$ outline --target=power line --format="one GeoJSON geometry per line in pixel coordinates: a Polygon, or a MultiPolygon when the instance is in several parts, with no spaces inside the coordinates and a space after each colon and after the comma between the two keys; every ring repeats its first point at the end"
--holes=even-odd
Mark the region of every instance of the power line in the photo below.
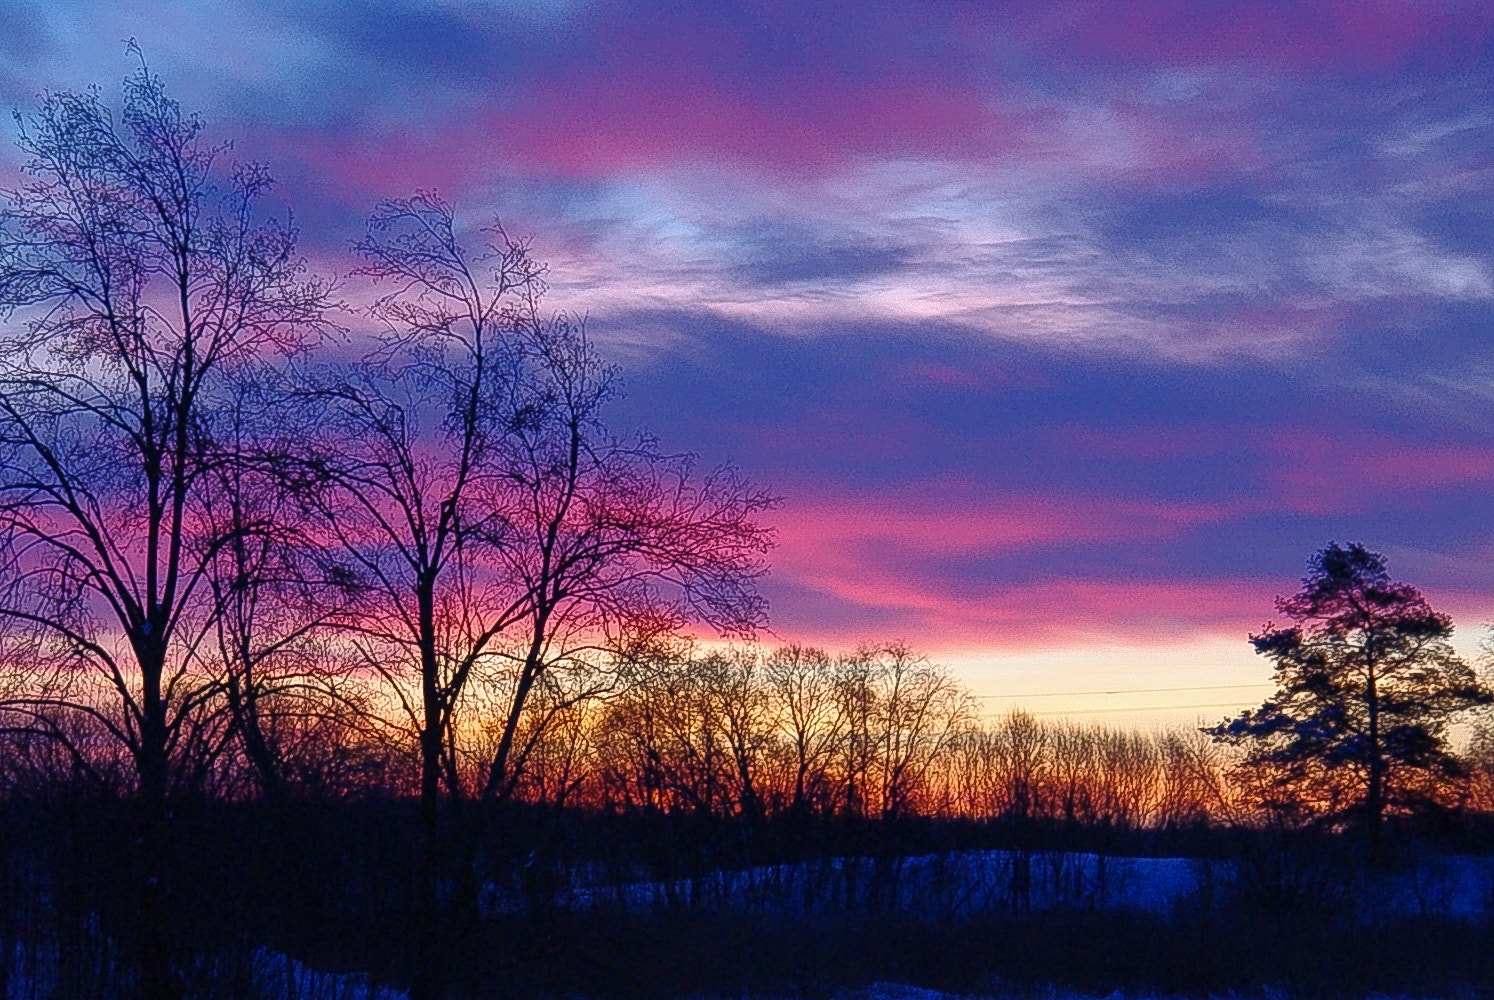
{"type": "Polygon", "coordinates": [[[1197,710],[1219,708],[1238,708],[1238,702],[1201,704],[1131,707],[1113,707],[1094,709],[1065,711],[1055,710],[1035,712],[1030,714],[1041,717],[1085,715],[1131,712],[1136,713],[1149,712],[1197,710]]]}
{"type": "Polygon", "coordinates": [[[1172,687],[1139,689],[1127,689],[1009,694],[986,694],[977,696],[984,699],[1015,699],[1049,697],[1060,697],[1103,696],[1139,693],[1154,693],[1229,690],[1270,687],[1269,683],[1258,683],[1244,684],[1172,687]]]}

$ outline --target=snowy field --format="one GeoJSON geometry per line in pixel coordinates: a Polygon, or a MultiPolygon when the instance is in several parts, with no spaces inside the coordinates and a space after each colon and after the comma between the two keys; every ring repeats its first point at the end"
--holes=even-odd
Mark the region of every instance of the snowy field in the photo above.
{"type": "MultiPolygon", "coordinates": [[[[833,1000],[978,1000],[970,996],[946,993],[904,984],[879,982],[863,989],[838,993],[833,1000]]],[[[1021,1000],[1195,1000],[1191,998],[1173,997],[1160,998],[1147,993],[1083,994],[1054,989],[1049,991],[1025,990],[1012,996],[1021,1000]]],[[[1201,997],[1197,1000],[1296,1000],[1285,992],[1268,988],[1259,994],[1226,994],[1222,997],[1201,997]]],[[[1383,994],[1373,994],[1365,1000],[1413,1000],[1408,997],[1383,994]]],[[[982,997],[979,1000],[1007,1000],[999,995],[990,998],[982,997]]],[[[1460,994],[1447,1000],[1464,1000],[1460,994]]],[[[1414,1000],[1432,1000],[1425,997],[1419,997],[1414,1000]]]]}
{"type": "MultiPolygon", "coordinates": [[[[1300,880],[1287,890],[1310,894],[1325,873],[1308,869],[1242,872],[1244,862],[1175,858],[1129,858],[1074,852],[971,851],[893,859],[834,859],[715,873],[690,879],[626,881],[601,885],[600,871],[580,871],[555,894],[554,905],[578,910],[616,906],[636,913],[655,908],[731,909],[741,912],[809,916],[873,908],[942,915],[1075,909],[1130,910],[1166,914],[1181,906],[1224,904],[1238,879],[1300,880]]],[[[1427,854],[1407,871],[1373,877],[1360,874],[1349,882],[1347,902],[1367,920],[1393,916],[1482,917],[1494,899],[1494,858],[1427,854]]],[[[286,955],[261,948],[248,955],[246,995],[274,1000],[408,1000],[404,992],[369,983],[363,974],[317,971],[286,955]]],[[[51,996],[59,982],[55,945],[24,948],[16,941],[0,942],[10,952],[0,964],[0,1000],[31,1000],[51,996]]],[[[836,1000],[960,1000],[953,995],[896,983],[881,983],[837,995],[836,1000]]],[[[489,885],[483,901],[488,914],[521,911],[525,904],[517,894],[489,885]]],[[[1013,994],[1030,1000],[1099,1000],[1072,993],[1023,989],[1013,994]]],[[[1145,995],[1118,994],[1105,1000],[1152,1000],[1145,995]]],[[[1267,992],[1259,1000],[1285,1000],[1286,995],[1267,992]]],[[[214,982],[214,969],[197,970],[214,982]]],[[[985,995],[1002,995],[999,983],[985,995]]]]}
{"type": "MultiPolygon", "coordinates": [[[[365,975],[354,973],[333,973],[317,971],[286,955],[263,948],[257,948],[250,959],[244,995],[265,1000],[409,1000],[406,993],[389,987],[370,984],[365,975]]],[[[59,974],[55,949],[26,949],[13,942],[11,961],[0,984],[0,1000],[39,1000],[59,995],[59,974]]]]}
{"type": "Polygon", "coordinates": [[[254,982],[260,996],[268,1000],[408,1000],[408,994],[390,987],[369,984],[366,977],[360,974],[335,974],[316,971],[283,954],[257,948],[254,959],[254,982]]]}
{"type": "MultiPolygon", "coordinates": [[[[1314,893],[1323,874],[1309,869],[1263,872],[1240,869],[1244,862],[1178,858],[1133,858],[1073,852],[970,851],[896,859],[833,859],[721,872],[671,880],[637,880],[608,885],[579,876],[555,892],[555,906],[576,909],[615,905],[633,911],[651,908],[721,908],[800,915],[871,907],[958,916],[1001,910],[1122,909],[1164,913],[1187,901],[1207,902],[1243,879],[1272,879],[1280,892],[1314,893]]],[[[1494,858],[1429,854],[1408,871],[1351,881],[1355,909],[1380,916],[1438,916],[1468,918],[1483,916],[1494,897],[1494,858]]],[[[519,911],[525,904],[520,894],[489,884],[483,902],[488,913],[519,911]]]]}

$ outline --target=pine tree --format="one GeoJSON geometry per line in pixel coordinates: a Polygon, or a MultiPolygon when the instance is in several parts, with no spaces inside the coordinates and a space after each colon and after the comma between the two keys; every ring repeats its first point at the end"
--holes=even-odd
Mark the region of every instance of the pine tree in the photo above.
{"type": "Polygon", "coordinates": [[[1413,813],[1445,799],[1464,773],[1445,732],[1455,714],[1494,701],[1494,695],[1450,646],[1453,624],[1450,616],[1433,610],[1417,588],[1390,580],[1384,558],[1360,545],[1330,543],[1311,557],[1301,593],[1277,600],[1277,609],[1295,623],[1282,629],[1270,624],[1250,639],[1259,653],[1275,661],[1277,692],[1260,707],[1205,731],[1217,741],[1249,748],[1242,767],[1270,808],[1315,817],[1331,825],[1362,825],[1376,836],[1386,813],[1413,813]]]}

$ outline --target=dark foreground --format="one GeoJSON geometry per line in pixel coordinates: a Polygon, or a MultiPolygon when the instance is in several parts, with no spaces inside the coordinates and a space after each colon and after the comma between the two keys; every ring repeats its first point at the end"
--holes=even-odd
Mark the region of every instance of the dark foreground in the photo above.
{"type": "MultiPolygon", "coordinates": [[[[827,824],[757,831],[749,844],[736,829],[628,818],[510,816],[470,842],[461,871],[481,870],[480,885],[442,876],[436,901],[421,896],[411,824],[396,802],[345,807],[252,808],[184,813],[176,829],[169,935],[180,994],[202,1000],[528,997],[664,998],[703,996],[827,997],[889,981],[970,996],[1050,996],[1053,990],[1088,996],[1494,997],[1494,927],[1485,888],[1451,907],[1447,873],[1492,871],[1489,857],[1469,854],[1481,835],[1402,831],[1375,862],[1350,840],[1198,831],[1167,838],[1118,837],[1114,831],[981,829],[930,824],[898,830],[827,824]],[[1148,909],[1135,909],[1111,868],[1109,892],[1098,892],[1082,861],[1107,842],[1132,854],[1194,852],[1188,866],[1211,873],[1208,883],[1148,909]],[[824,876],[726,893],[708,873],[723,862],[768,864],[824,876]],[[980,895],[959,866],[938,864],[982,850],[1002,861],[980,895]],[[916,881],[896,857],[913,854],[951,876],[940,883],[916,881]],[[1080,873],[1062,898],[1034,890],[1043,873],[1080,873]],[[1412,889],[1393,907],[1376,887],[1387,872],[1412,889]],[[301,974],[266,974],[275,961],[301,974]],[[1420,875],[1441,864],[1444,884],[1420,875]],[[1463,867],[1447,868],[1454,849],[1463,867]]],[[[116,803],[8,806],[3,812],[4,898],[0,907],[0,997],[127,997],[136,994],[132,955],[138,927],[126,817],[116,803]]]]}

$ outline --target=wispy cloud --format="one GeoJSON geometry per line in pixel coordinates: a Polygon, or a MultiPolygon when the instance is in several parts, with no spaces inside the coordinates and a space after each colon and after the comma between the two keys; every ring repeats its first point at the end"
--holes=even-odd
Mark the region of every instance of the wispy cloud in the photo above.
{"type": "MultiPolygon", "coordinates": [[[[347,271],[349,241],[378,199],[438,187],[473,229],[498,216],[550,263],[551,305],[584,314],[598,343],[627,364],[634,393],[617,412],[714,461],[729,457],[788,496],[772,588],[785,634],[904,638],[970,649],[1107,635],[1133,641],[1251,627],[1296,580],[1307,552],[1330,538],[1364,538],[1470,610],[1494,592],[1494,575],[1466,554],[1487,552],[1494,490],[1494,9],[1452,0],[1353,0],[944,3],[680,4],[651,0],[398,0],[255,5],[41,4],[0,0],[0,97],[26,107],[41,90],[100,85],[107,100],[130,68],[123,40],[136,36],[170,90],[247,156],[268,161],[319,268],[347,271]]],[[[13,185],[17,153],[0,153],[0,186],[13,185]]]]}

